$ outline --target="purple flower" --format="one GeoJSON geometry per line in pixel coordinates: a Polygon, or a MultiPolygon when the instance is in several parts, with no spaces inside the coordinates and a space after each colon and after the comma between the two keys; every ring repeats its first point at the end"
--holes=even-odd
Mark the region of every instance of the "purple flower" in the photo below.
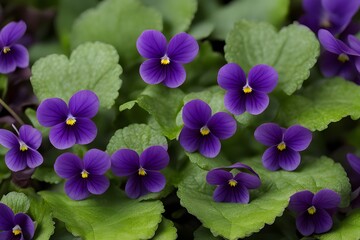
{"type": "Polygon", "coordinates": [[[99,102],[98,98],[94,92],[87,90],[81,90],[74,94],[69,101],[69,107],[61,98],[52,98],[44,100],[37,109],[37,117],[40,124],[46,127],[51,127],[49,138],[54,147],[61,149],[65,149],[71,147],[75,144],[87,144],[91,142],[96,138],[97,130],[95,123],[90,118],[94,117],[98,111],[99,106],[99,102]]]}
{"type": "Polygon", "coordinates": [[[350,153],[349,152],[346,156],[349,164],[351,168],[345,168],[345,169],[350,180],[351,185],[353,190],[351,196],[351,207],[354,208],[359,208],[360,206],[360,158],[354,154],[350,153]]]}
{"type": "Polygon", "coordinates": [[[0,240],[14,240],[18,239],[25,240],[29,240],[33,238],[35,230],[34,223],[30,217],[27,214],[21,213],[14,214],[14,213],[9,207],[2,203],[0,203],[0,240]]]}
{"type": "Polygon", "coordinates": [[[359,74],[355,66],[355,57],[360,56],[360,52],[357,52],[353,49],[340,40],[336,39],[329,31],[322,29],[318,31],[318,37],[320,42],[326,51],[320,56],[319,62],[321,71],[325,77],[341,76],[348,80],[356,81],[358,74],[359,74]]]}
{"type": "Polygon", "coordinates": [[[140,75],[145,82],[149,84],[157,84],[161,83],[170,88],[175,88],[181,85],[185,81],[186,75],[185,68],[181,65],[191,62],[197,55],[199,47],[195,39],[190,35],[183,32],[175,35],[168,44],[166,38],[161,32],[154,30],[145,30],[139,37],[136,44],[138,51],[142,57],[149,59],[141,64],[140,69],[140,75]]]}
{"type": "Polygon", "coordinates": [[[246,111],[253,115],[257,115],[263,112],[267,107],[269,103],[269,99],[268,94],[277,86],[278,75],[275,69],[270,66],[262,64],[254,66],[249,72],[248,79],[240,66],[234,63],[230,63],[223,66],[218,73],[218,83],[223,89],[227,90],[224,100],[225,107],[232,113],[236,115],[242,114],[246,111]]]}
{"type": "Polygon", "coordinates": [[[260,178],[256,172],[250,167],[244,164],[240,163],[236,163],[232,165],[233,166],[216,168],[212,170],[207,173],[206,180],[209,184],[214,185],[218,185],[213,194],[214,201],[219,202],[246,203],[248,203],[250,199],[249,190],[247,189],[253,189],[258,188],[261,184],[260,178]],[[234,176],[232,173],[223,169],[245,169],[251,172],[253,174],[246,173],[241,171],[234,176]]]}
{"type": "Polygon", "coordinates": [[[17,22],[11,22],[2,28],[0,32],[0,50],[1,48],[0,57],[0,73],[6,74],[14,71],[17,67],[24,68],[29,65],[29,55],[27,49],[23,45],[17,44],[18,40],[23,36],[26,30],[26,24],[22,21],[17,22]]]}
{"type": "Polygon", "coordinates": [[[263,166],[269,170],[273,171],[277,170],[281,168],[287,171],[293,171],[299,166],[301,158],[299,152],[305,150],[309,145],[312,139],[312,134],[310,130],[299,125],[294,125],[288,128],[289,129],[282,128],[278,125],[273,123],[266,123],[259,126],[255,131],[254,135],[256,140],[261,143],[270,147],[263,153],[262,160],[263,166]]]}
{"type": "Polygon", "coordinates": [[[293,211],[297,214],[296,223],[297,228],[302,235],[308,236],[314,233],[318,234],[326,232],[331,229],[333,223],[332,216],[335,212],[337,208],[340,203],[340,196],[335,192],[329,189],[322,189],[314,195],[311,191],[304,191],[298,192],[291,196],[288,208],[293,211]]]}
{"type": "Polygon", "coordinates": [[[312,31],[316,33],[320,28],[324,28],[329,30],[333,35],[340,33],[347,27],[350,22],[352,18],[358,10],[360,5],[360,0],[351,0],[347,1],[341,0],[303,0],[303,8],[305,11],[305,15],[300,18],[299,22],[309,27],[312,31]]]}
{"type": "Polygon", "coordinates": [[[112,169],[113,173],[118,176],[124,176],[129,177],[125,187],[126,194],[131,198],[137,198],[151,192],[160,192],[165,187],[166,179],[159,171],[167,166],[169,162],[169,156],[166,150],[161,146],[151,146],[143,151],[139,157],[138,153],[130,149],[121,149],[115,152],[111,157],[112,169]]]}
{"type": "Polygon", "coordinates": [[[209,105],[201,100],[197,99],[185,104],[182,111],[182,117],[184,124],[179,136],[180,143],[185,150],[189,152],[199,151],[204,157],[213,158],[219,154],[221,147],[220,140],[229,138],[235,134],[237,125],[235,120],[227,113],[223,112],[219,112],[213,115],[212,116],[212,111],[209,105]]]}
{"type": "Polygon", "coordinates": [[[347,160],[351,167],[356,173],[360,174],[360,158],[358,157],[354,154],[348,153],[347,156],[347,160]]]}
{"type": "Polygon", "coordinates": [[[19,131],[14,127],[17,133],[17,136],[13,133],[7,130],[0,129],[0,144],[5,147],[10,149],[5,156],[5,162],[7,166],[10,170],[15,172],[23,170],[28,167],[31,168],[35,168],[43,163],[43,156],[36,150],[40,147],[42,140],[42,136],[39,130],[36,129],[29,125],[24,125],[20,127],[19,131]]]}
{"type": "Polygon", "coordinates": [[[109,188],[109,181],[104,175],[110,167],[111,163],[110,158],[107,153],[104,152],[97,149],[90,149],[84,156],[82,161],[76,154],[68,153],[64,153],[57,158],[54,166],[55,172],[61,177],[67,179],[65,186],[65,192],[72,200],[81,200],[86,198],[92,194],[99,195],[104,193],[109,188]]]}

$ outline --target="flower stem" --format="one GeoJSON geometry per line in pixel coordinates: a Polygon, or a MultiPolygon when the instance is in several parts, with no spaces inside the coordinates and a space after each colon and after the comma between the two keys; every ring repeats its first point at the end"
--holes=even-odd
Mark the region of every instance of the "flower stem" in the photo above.
{"type": "Polygon", "coordinates": [[[19,124],[23,125],[25,123],[22,120],[10,107],[0,98],[0,105],[2,105],[14,118],[19,124]]]}

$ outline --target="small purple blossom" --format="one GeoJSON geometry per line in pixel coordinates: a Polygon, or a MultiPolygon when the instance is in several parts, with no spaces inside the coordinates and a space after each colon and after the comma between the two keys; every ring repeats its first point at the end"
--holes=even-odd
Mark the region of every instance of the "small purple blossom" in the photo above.
{"type": "Polygon", "coordinates": [[[333,224],[332,216],[336,211],[341,199],[339,195],[335,192],[329,189],[323,189],[315,194],[307,190],[298,192],[291,196],[288,208],[293,211],[297,214],[296,223],[297,228],[302,235],[308,236],[314,233],[318,234],[326,232],[330,230],[333,224]]]}
{"type": "Polygon", "coordinates": [[[213,169],[207,173],[206,180],[209,184],[214,185],[218,185],[213,194],[214,201],[219,202],[246,203],[249,203],[250,199],[249,189],[253,189],[257,188],[261,185],[261,181],[257,173],[250,167],[244,164],[240,163],[236,163],[228,167],[221,167],[213,169]],[[241,171],[234,176],[232,173],[223,169],[230,169],[228,170],[237,169],[245,169],[251,172],[251,174],[241,171]]]}
{"type": "Polygon", "coordinates": [[[27,214],[21,213],[14,214],[14,212],[6,205],[0,202],[0,240],[30,240],[34,237],[35,229],[34,222],[27,214]]]}
{"type": "Polygon", "coordinates": [[[36,150],[40,147],[42,140],[42,136],[39,130],[36,129],[29,125],[24,125],[20,127],[19,131],[14,127],[17,132],[17,136],[13,133],[9,131],[4,129],[0,129],[0,144],[5,147],[10,149],[5,156],[5,162],[7,166],[10,170],[15,172],[23,170],[28,167],[31,168],[35,168],[43,163],[43,156],[36,150]]]}
{"type": "Polygon", "coordinates": [[[309,27],[312,31],[316,33],[321,28],[329,30],[333,35],[338,34],[342,32],[349,24],[352,18],[358,10],[360,5],[360,0],[351,0],[347,1],[341,0],[304,0],[302,1],[305,14],[299,20],[300,23],[305,25],[309,27]]]}
{"type": "Polygon", "coordinates": [[[185,150],[189,152],[194,152],[198,150],[204,157],[213,158],[219,154],[221,147],[220,140],[229,138],[235,134],[237,125],[236,122],[230,114],[223,112],[219,112],[213,115],[210,106],[202,100],[196,99],[185,104],[182,111],[182,117],[184,124],[179,136],[180,143],[185,150]]]}
{"type": "Polygon", "coordinates": [[[350,153],[349,153],[345,156],[347,157],[347,161],[352,169],[346,168],[345,169],[347,172],[348,177],[349,177],[352,188],[351,201],[351,207],[354,208],[359,208],[360,206],[360,186],[359,188],[360,180],[360,158],[354,154],[350,153]]]}
{"type": "Polygon", "coordinates": [[[347,160],[353,170],[360,175],[360,158],[354,154],[350,153],[346,154],[347,160]]]}
{"type": "Polygon", "coordinates": [[[246,111],[253,115],[257,115],[263,112],[267,107],[269,103],[269,99],[268,94],[276,87],[278,79],[278,75],[275,69],[270,66],[262,64],[254,66],[250,71],[247,78],[242,68],[238,65],[234,63],[230,63],[223,66],[218,73],[218,83],[223,89],[227,90],[224,100],[225,107],[232,113],[236,115],[240,115],[246,111]]]}
{"type": "Polygon", "coordinates": [[[161,83],[170,88],[175,88],[183,84],[186,78],[186,73],[184,67],[181,65],[191,62],[196,57],[199,47],[195,39],[190,35],[183,32],[175,35],[168,44],[164,35],[160,32],[156,30],[145,30],[139,37],[136,44],[137,49],[141,56],[148,59],[140,65],[140,74],[143,80],[149,84],[157,84],[161,83]]]}
{"type": "Polygon", "coordinates": [[[27,49],[22,45],[17,43],[19,39],[23,36],[26,30],[26,24],[22,21],[17,22],[11,22],[2,28],[0,32],[0,73],[6,74],[15,71],[16,67],[24,68],[29,65],[29,55],[27,49]]]}
{"type": "Polygon", "coordinates": [[[111,164],[110,157],[107,153],[97,149],[90,149],[84,156],[82,161],[76,154],[69,153],[65,153],[59,156],[56,160],[54,167],[55,172],[61,177],[67,179],[65,186],[65,192],[72,200],[81,200],[87,198],[92,194],[99,195],[103,194],[108,188],[110,184],[108,179],[104,175],[110,167],[111,164]]]}
{"type": "Polygon", "coordinates": [[[166,150],[161,146],[151,146],[143,151],[139,157],[138,153],[130,149],[121,149],[115,152],[111,157],[112,169],[113,173],[118,176],[124,176],[129,177],[125,187],[125,192],[129,197],[134,199],[144,195],[150,192],[160,192],[165,187],[166,179],[159,171],[167,166],[169,162],[169,156],[166,150]]]}
{"type": "Polygon", "coordinates": [[[274,171],[280,168],[289,171],[293,171],[299,166],[301,158],[299,152],[305,150],[309,145],[312,139],[312,134],[310,130],[299,125],[294,125],[288,128],[289,129],[282,128],[278,125],[273,123],[266,123],[259,126],[255,131],[254,135],[256,140],[261,143],[270,147],[263,153],[262,160],[263,166],[269,170],[274,171]]]}
{"type": "Polygon", "coordinates": [[[55,148],[62,149],[71,148],[75,144],[87,144],[91,142],[96,138],[97,130],[95,123],[91,119],[97,114],[99,106],[99,100],[95,93],[89,90],[82,90],[77,92],[70,98],[68,106],[61,98],[52,98],[44,100],[39,106],[37,110],[37,117],[40,124],[46,127],[51,127],[49,137],[50,141],[55,148]]]}

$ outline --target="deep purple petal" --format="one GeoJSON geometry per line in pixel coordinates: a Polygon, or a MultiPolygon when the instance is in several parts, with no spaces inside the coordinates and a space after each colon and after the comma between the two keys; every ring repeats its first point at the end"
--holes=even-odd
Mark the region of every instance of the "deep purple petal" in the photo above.
{"type": "Polygon", "coordinates": [[[347,37],[347,41],[350,47],[359,53],[360,53],[360,41],[356,36],[352,35],[348,35],[347,37]]]}
{"type": "Polygon", "coordinates": [[[65,122],[68,116],[69,112],[68,108],[66,104],[62,99],[58,98],[52,98],[42,101],[41,103],[37,109],[37,118],[40,124],[46,127],[51,127],[57,125],[57,124],[65,122]]]}
{"type": "Polygon", "coordinates": [[[83,159],[84,163],[84,168],[91,174],[98,175],[102,175],[106,173],[106,171],[110,169],[111,163],[110,157],[106,152],[96,149],[91,149],[84,155],[83,159]]]}
{"type": "Polygon", "coordinates": [[[170,41],[168,47],[167,54],[170,59],[170,61],[175,61],[183,64],[191,62],[196,56],[198,54],[199,48],[198,44],[195,38],[193,37],[189,34],[183,32],[175,35],[170,41]]]}
{"type": "Polygon", "coordinates": [[[114,174],[118,176],[128,176],[133,174],[137,172],[140,167],[139,158],[139,157],[138,153],[133,150],[129,149],[120,149],[115,152],[111,157],[111,167],[114,174]]]}
{"type": "Polygon", "coordinates": [[[218,73],[217,81],[220,87],[226,90],[233,91],[242,91],[242,89],[246,84],[246,77],[245,73],[241,67],[235,63],[229,63],[220,68],[220,69],[218,73]]]}
{"type": "Polygon", "coordinates": [[[239,172],[234,178],[238,183],[239,184],[243,185],[247,188],[250,189],[254,189],[260,187],[261,183],[261,181],[259,177],[255,175],[247,173],[241,172],[239,172]]]}
{"type": "Polygon", "coordinates": [[[54,165],[54,169],[57,174],[58,175],[63,178],[67,178],[66,179],[81,175],[82,170],[84,170],[84,164],[82,160],[79,157],[72,153],[64,153],[57,157],[57,158],[54,165]]]}
{"type": "Polygon", "coordinates": [[[221,148],[221,144],[219,138],[218,138],[214,135],[211,132],[209,135],[203,136],[200,142],[199,151],[202,155],[209,158],[213,158],[217,156],[219,153],[221,148]]]}
{"type": "Polygon", "coordinates": [[[269,98],[267,94],[262,92],[254,91],[254,90],[250,93],[245,95],[246,97],[246,104],[245,102],[246,107],[246,111],[250,113],[250,114],[257,115],[261,113],[266,109],[269,104],[269,98]]]}
{"type": "Polygon", "coordinates": [[[320,29],[318,32],[318,36],[319,40],[322,45],[326,50],[335,54],[339,54],[343,53],[353,55],[358,55],[357,53],[340,40],[336,39],[330,32],[324,29],[320,29]]]}
{"type": "Polygon", "coordinates": [[[339,0],[322,0],[323,7],[325,11],[329,12],[331,15],[335,15],[339,17],[341,17],[345,19],[351,19],[353,16],[358,10],[360,5],[360,1],[358,0],[347,1],[339,0]]]}
{"type": "Polygon", "coordinates": [[[4,129],[0,129],[0,145],[4,146],[6,148],[10,148],[19,147],[19,143],[18,139],[15,134],[9,131],[4,129]]]}
{"type": "Polygon", "coordinates": [[[314,232],[318,234],[326,232],[330,230],[333,224],[332,218],[331,217],[327,211],[323,209],[317,209],[315,214],[313,216],[313,221],[315,226],[315,230],[314,232]]]}
{"type": "Polygon", "coordinates": [[[244,186],[240,185],[233,187],[227,184],[228,185],[221,185],[216,188],[213,194],[213,199],[217,202],[223,202],[242,203],[248,203],[250,198],[248,189],[244,186]]]}
{"type": "Polygon", "coordinates": [[[69,179],[65,184],[65,191],[66,193],[71,199],[76,200],[81,200],[86,198],[91,195],[87,188],[87,181],[84,179],[82,179],[80,174],[77,176],[75,176],[69,179]]]}
{"type": "Polygon", "coordinates": [[[166,86],[170,88],[176,88],[183,84],[186,78],[186,72],[184,68],[181,64],[176,62],[173,62],[163,67],[164,68],[166,72],[166,76],[162,83],[166,86]]]}
{"type": "Polygon", "coordinates": [[[257,128],[254,133],[254,136],[257,141],[265,145],[266,146],[273,146],[278,144],[282,142],[283,136],[283,132],[280,126],[274,123],[265,123],[257,127],[257,128]]]}
{"type": "Polygon", "coordinates": [[[97,128],[94,122],[91,120],[87,118],[77,118],[76,121],[75,125],[71,126],[68,126],[70,132],[71,130],[75,136],[77,145],[78,144],[88,144],[92,142],[95,138],[97,134],[97,128]]]}
{"type": "Polygon", "coordinates": [[[276,146],[274,146],[269,148],[268,148],[264,153],[262,157],[262,163],[265,168],[269,170],[274,171],[278,170],[280,168],[279,161],[279,151],[276,146]]]}
{"type": "Polygon", "coordinates": [[[11,47],[11,53],[16,63],[16,66],[22,68],[28,67],[29,63],[29,54],[27,49],[23,46],[19,44],[16,44],[11,47]]]}
{"type": "Polygon", "coordinates": [[[13,54],[8,53],[6,54],[2,54],[4,53],[0,52],[0,73],[5,74],[11,73],[11,72],[15,71],[16,67],[16,61],[13,55],[13,54]]]}
{"type": "Polygon", "coordinates": [[[321,14],[323,9],[322,6],[322,2],[318,0],[303,0],[302,2],[302,6],[305,12],[309,14],[311,14],[315,17],[316,15],[320,15],[321,14]]]}
{"type": "Polygon", "coordinates": [[[249,171],[253,174],[257,176],[259,179],[259,175],[249,166],[245,164],[239,162],[235,163],[230,166],[220,167],[215,169],[235,169],[233,168],[238,169],[245,169],[249,171]]]}
{"type": "Polygon", "coordinates": [[[164,168],[168,165],[169,161],[169,155],[167,151],[161,146],[151,146],[146,149],[141,153],[140,158],[140,166],[147,170],[160,170],[164,168]]]}
{"type": "Polygon", "coordinates": [[[296,151],[290,148],[288,148],[282,151],[279,151],[278,156],[278,160],[279,166],[283,169],[287,171],[292,171],[296,169],[299,165],[301,160],[300,154],[296,151]]]}
{"type": "Polygon", "coordinates": [[[162,190],[165,186],[166,184],[166,180],[164,176],[159,172],[152,171],[148,171],[146,175],[144,176],[143,177],[143,184],[147,191],[152,192],[158,192],[162,190]]]}
{"type": "Polygon", "coordinates": [[[278,74],[276,70],[272,67],[268,65],[262,64],[260,64],[255,66],[249,71],[248,76],[248,83],[251,87],[253,90],[262,92],[267,93],[271,92],[276,87],[278,80],[278,74]]]}
{"type": "Polygon", "coordinates": [[[312,134],[310,130],[306,128],[299,125],[293,125],[286,130],[284,134],[284,139],[283,139],[287,147],[289,147],[296,151],[302,151],[306,149],[310,144],[312,139],[312,134]]]}
{"type": "Polygon", "coordinates": [[[107,177],[102,175],[94,175],[90,173],[88,178],[87,179],[87,188],[90,193],[97,195],[103,194],[108,188],[110,185],[110,183],[107,177]]]}
{"type": "Polygon", "coordinates": [[[60,149],[64,149],[72,147],[76,142],[76,138],[73,126],[69,126],[64,122],[61,123],[52,127],[50,131],[49,136],[50,141],[55,148],[60,149]]]}
{"type": "Polygon", "coordinates": [[[350,165],[354,171],[356,171],[359,175],[360,173],[360,158],[358,157],[354,154],[349,153],[349,154],[345,155],[347,156],[347,160],[350,165]]]}
{"type": "Polygon", "coordinates": [[[227,91],[224,97],[224,104],[227,110],[233,114],[235,115],[239,115],[245,112],[246,110],[246,94],[241,91],[227,91]]]}
{"type": "Polygon", "coordinates": [[[163,81],[166,78],[167,74],[166,69],[167,65],[162,65],[160,59],[150,59],[145,61],[141,64],[139,72],[143,81],[149,84],[158,84],[163,81]]]}
{"type": "Polygon", "coordinates": [[[12,230],[12,229],[14,225],[14,214],[12,210],[6,205],[2,203],[0,203],[0,231],[3,231],[12,230]]]}
{"type": "Polygon", "coordinates": [[[179,137],[179,141],[181,145],[185,150],[189,152],[193,152],[197,150],[199,148],[202,137],[202,136],[199,130],[195,129],[191,129],[185,126],[184,126],[180,133],[179,137]]]}
{"type": "Polygon", "coordinates": [[[310,215],[306,212],[305,212],[301,214],[296,218],[296,224],[297,228],[302,235],[307,236],[308,236],[314,233],[315,229],[315,225],[313,220],[313,216],[310,215]]]}
{"type": "Polygon", "coordinates": [[[8,168],[13,171],[16,172],[25,169],[27,166],[27,155],[23,153],[25,152],[20,151],[20,149],[15,147],[15,148],[10,149],[6,154],[5,157],[5,162],[8,168]]]}
{"type": "Polygon", "coordinates": [[[305,212],[308,208],[312,206],[312,202],[314,195],[313,193],[307,190],[305,190],[296,193],[291,196],[288,208],[292,211],[296,212],[298,214],[305,212]]]}
{"type": "Polygon", "coordinates": [[[0,33],[0,39],[2,43],[6,46],[11,45],[18,40],[23,36],[26,30],[26,25],[24,21],[20,21],[18,22],[11,22],[7,24],[7,25],[3,27],[0,33]]]}
{"type": "Polygon", "coordinates": [[[24,125],[20,127],[19,132],[19,138],[28,146],[34,149],[38,149],[40,147],[42,140],[42,136],[40,131],[33,127],[29,125],[24,125]]]}
{"type": "Polygon", "coordinates": [[[315,195],[313,199],[312,203],[316,208],[331,209],[329,210],[335,209],[339,206],[341,199],[338,193],[334,192],[333,190],[327,189],[323,189],[318,192],[315,195]]]}
{"type": "Polygon", "coordinates": [[[166,52],[167,42],[166,38],[165,37],[160,31],[154,30],[145,30],[139,37],[137,40],[136,45],[137,49],[141,56],[145,57],[146,58],[160,58],[164,56],[166,52]]]}
{"type": "Polygon", "coordinates": [[[319,58],[319,66],[322,73],[325,77],[331,77],[339,75],[340,72],[344,64],[345,64],[338,60],[338,54],[335,54],[330,52],[324,51],[319,58]]]}
{"type": "Polygon", "coordinates": [[[7,240],[12,240],[14,235],[13,236],[12,227],[11,230],[6,231],[2,232],[0,232],[0,239],[7,240]]]}
{"type": "Polygon", "coordinates": [[[221,169],[213,169],[207,173],[206,179],[207,183],[211,184],[212,185],[223,185],[228,184],[229,179],[233,179],[233,175],[229,172],[221,169]]]}
{"type": "Polygon", "coordinates": [[[185,104],[182,111],[182,118],[185,126],[192,129],[196,129],[200,131],[200,127],[201,128],[206,125],[211,116],[211,111],[212,113],[210,106],[205,102],[201,100],[197,99],[190,101],[185,104]]]}
{"type": "Polygon", "coordinates": [[[21,228],[22,234],[25,239],[32,239],[34,235],[35,231],[35,228],[33,220],[27,215],[23,213],[19,213],[15,215],[14,221],[15,225],[19,225],[21,228]]]}
{"type": "Polygon", "coordinates": [[[229,138],[235,134],[237,126],[237,124],[233,117],[227,113],[223,112],[218,112],[211,117],[207,125],[211,132],[213,134],[220,139],[225,139],[229,138]]]}
{"type": "Polygon", "coordinates": [[[39,166],[43,163],[43,158],[41,154],[37,151],[32,149],[28,149],[28,150],[21,154],[26,154],[26,162],[28,167],[31,168],[35,168],[39,166]]]}
{"type": "Polygon", "coordinates": [[[130,176],[126,184],[125,189],[127,196],[134,199],[139,197],[148,193],[148,192],[144,185],[142,181],[142,176],[137,175],[139,174],[135,174],[131,176],[130,176]]]}
{"type": "Polygon", "coordinates": [[[93,91],[87,90],[81,90],[76,93],[70,98],[69,103],[69,108],[71,115],[75,117],[90,118],[94,117],[97,113],[99,108],[99,100],[97,96],[93,91]]]}
{"type": "MultiPolygon", "coordinates": [[[[306,14],[302,16],[298,19],[299,23],[304,25],[311,29],[314,33],[317,33],[320,28],[321,20],[321,19],[320,15],[306,14]]],[[[321,1],[317,1],[311,0],[310,1],[315,2],[319,2],[321,1]]]]}

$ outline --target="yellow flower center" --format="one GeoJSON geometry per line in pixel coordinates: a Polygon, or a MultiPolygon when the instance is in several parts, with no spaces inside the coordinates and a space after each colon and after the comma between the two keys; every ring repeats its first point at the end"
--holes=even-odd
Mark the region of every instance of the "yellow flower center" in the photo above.
{"type": "Polygon", "coordinates": [[[4,54],[5,54],[11,51],[10,47],[4,47],[2,50],[4,54]]]}
{"type": "Polygon", "coordinates": [[[337,60],[343,63],[349,61],[349,58],[347,54],[343,53],[341,53],[338,57],[337,59],[339,59],[337,60]]]}
{"type": "Polygon", "coordinates": [[[70,126],[72,126],[76,123],[76,119],[73,117],[68,117],[66,121],[66,124],[70,126]]]}
{"type": "Polygon", "coordinates": [[[84,179],[88,178],[89,174],[89,172],[88,172],[84,169],[81,173],[81,177],[84,179]]]}
{"type": "Polygon", "coordinates": [[[165,56],[161,58],[161,64],[164,65],[168,65],[170,63],[170,59],[165,55],[165,56]]]}
{"type": "Polygon", "coordinates": [[[233,179],[230,179],[228,182],[228,183],[231,187],[235,187],[237,185],[237,181],[233,179]]]}
{"type": "Polygon", "coordinates": [[[19,225],[16,225],[12,230],[12,231],[15,236],[18,235],[22,233],[21,229],[19,225]]]}
{"type": "Polygon", "coordinates": [[[207,126],[203,126],[200,130],[200,133],[204,136],[208,135],[210,132],[209,128],[207,126]]]}
{"type": "Polygon", "coordinates": [[[243,87],[243,91],[246,95],[247,94],[252,92],[252,88],[248,85],[247,85],[243,87]]]}
{"type": "Polygon", "coordinates": [[[20,151],[27,151],[28,150],[28,146],[24,143],[20,143],[20,151]]]}
{"type": "Polygon", "coordinates": [[[145,170],[141,167],[140,167],[138,171],[138,175],[141,176],[145,176],[147,174],[145,170]]]}
{"type": "Polygon", "coordinates": [[[312,215],[316,213],[316,208],[313,206],[312,206],[308,208],[307,211],[310,215],[312,215]]]}
{"type": "Polygon", "coordinates": [[[281,143],[277,145],[277,149],[281,151],[285,150],[286,148],[286,144],[283,142],[281,142],[281,143]]]}
{"type": "Polygon", "coordinates": [[[331,26],[331,22],[327,19],[323,19],[320,24],[321,27],[324,28],[330,28],[331,26]]]}

